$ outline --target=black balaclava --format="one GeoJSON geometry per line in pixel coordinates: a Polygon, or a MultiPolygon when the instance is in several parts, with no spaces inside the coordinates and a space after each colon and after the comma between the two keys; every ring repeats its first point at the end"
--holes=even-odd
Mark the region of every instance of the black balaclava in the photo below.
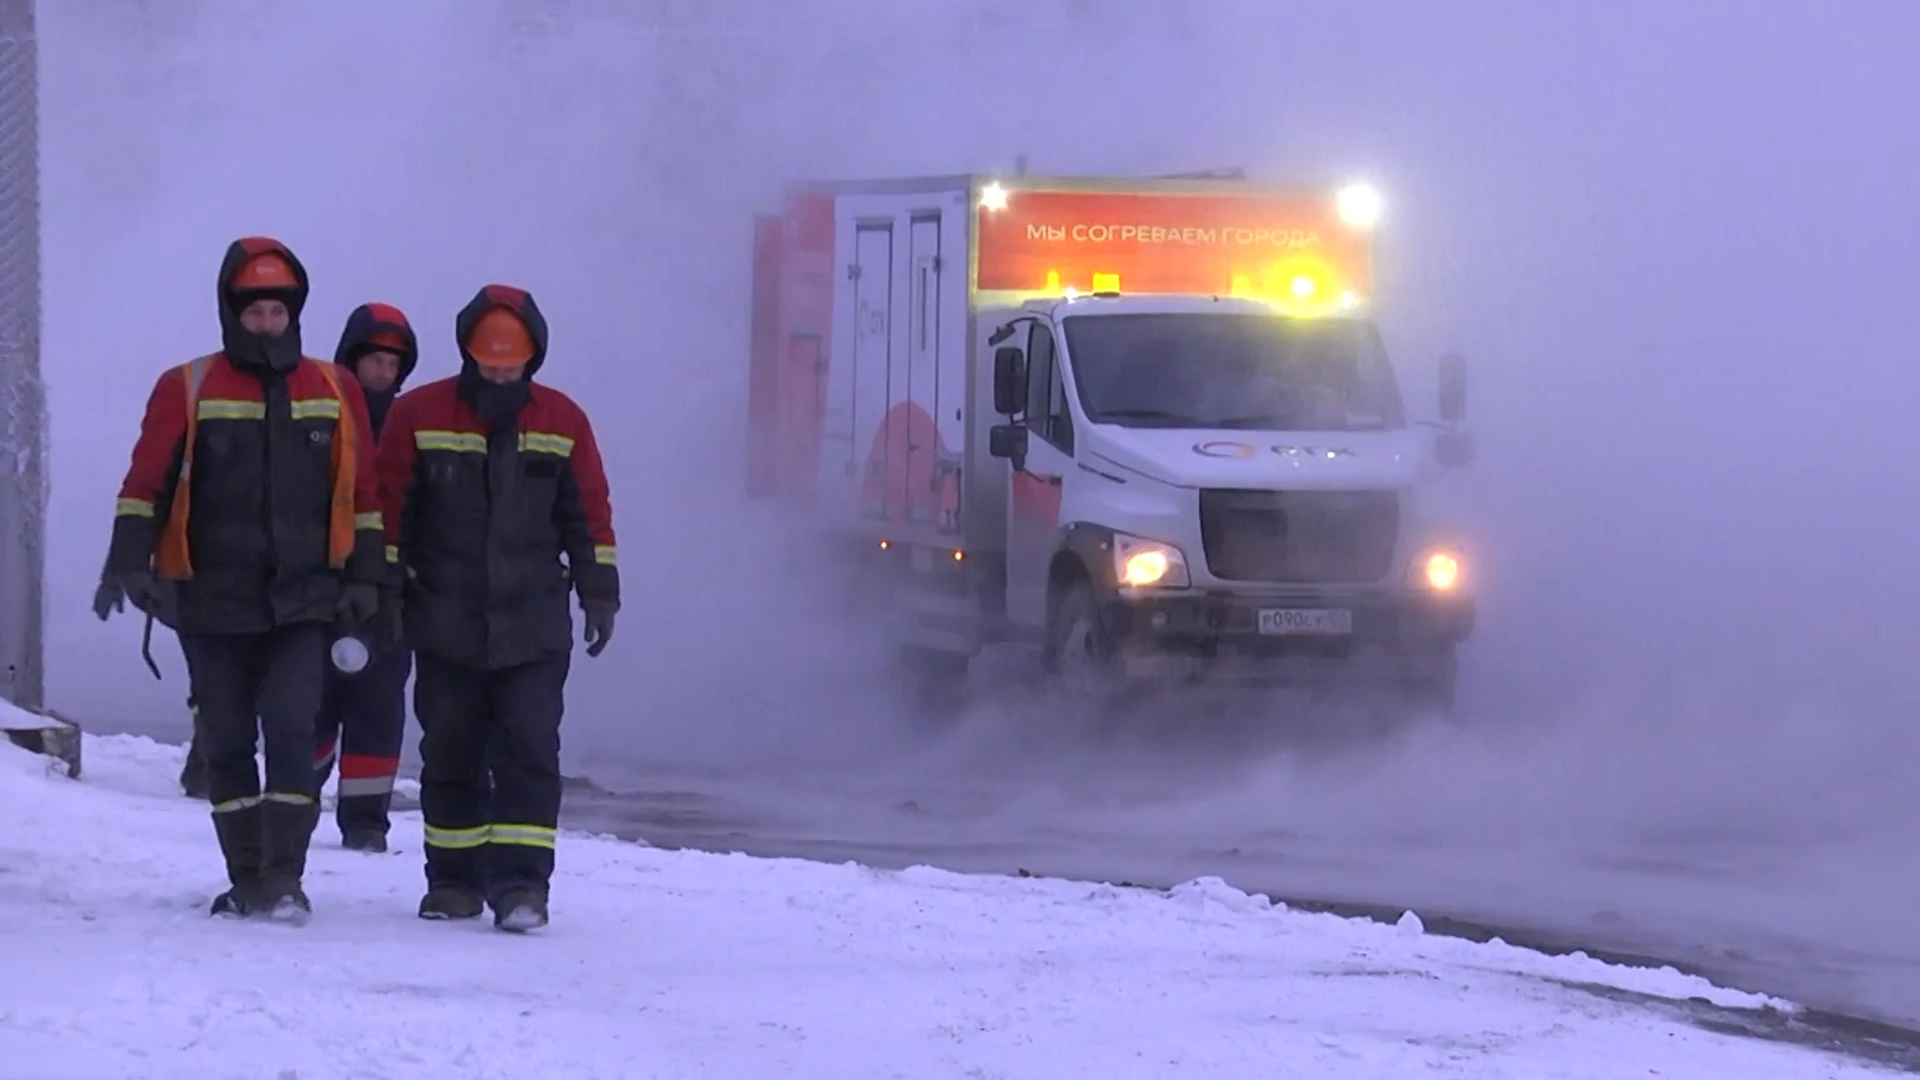
{"type": "Polygon", "coordinates": [[[481,418],[490,421],[516,416],[529,399],[532,379],[544,362],[548,345],[548,326],[532,296],[525,291],[511,286],[495,284],[483,287],[456,317],[456,340],[463,363],[455,386],[458,396],[469,404],[481,418]],[[513,383],[496,384],[483,379],[466,343],[474,327],[485,312],[495,307],[504,307],[520,318],[534,344],[534,352],[521,379],[513,383]]]}
{"type": "Polygon", "coordinates": [[[372,351],[391,351],[400,354],[400,363],[397,379],[387,391],[374,391],[362,385],[363,395],[367,401],[372,429],[377,437],[383,428],[387,413],[417,365],[418,347],[414,332],[404,314],[396,307],[382,303],[368,303],[356,308],[349,316],[334,355],[334,362],[358,377],[356,366],[361,357],[372,351]],[[405,343],[402,347],[367,340],[381,334],[397,336],[405,343]]]}
{"type": "Polygon", "coordinates": [[[217,299],[222,331],[222,348],[229,362],[243,370],[284,375],[296,369],[303,355],[300,319],[309,291],[308,275],[303,265],[283,243],[268,237],[247,237],[231,243],[223,259],[217,281],[217,299]],[[236,291],[228,286],[237,271],[252,257],[271,252],[286,260],[297,281],[293,287],[236,291]],[[290,322],[283,333],[274,338],[248,332],[240,322],[240,312],[251,302],[264,298],[280,299],[288,308],[290,322]]]}

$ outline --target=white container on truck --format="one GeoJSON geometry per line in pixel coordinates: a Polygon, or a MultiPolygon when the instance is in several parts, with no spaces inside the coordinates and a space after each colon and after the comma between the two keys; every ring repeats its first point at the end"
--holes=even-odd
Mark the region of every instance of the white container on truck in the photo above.
{"type": "Polygon", "coordinates": [[[1300,192],[1236,180],[960,177],[790,186],[782,212],[757,221],[750,408],[750,492],[778,501],[814,559],[839,559],[851,593],[885,600],[871,617],[920,676],[957,681],[983,646],[1025,644],[1071,689],[1100,693],[1144,676],[1290,686],[1356,676],[1434,708],[1451,706],[1459,646],[1472,632],[1475,610],[1467,555],[1431,493],[1443,475],[1470,462],[1463,362],[1442,358],[1437,422],[1410,418],[1374,317],[1372,249],[1380,201],[1365,187],[1300,192]]]}

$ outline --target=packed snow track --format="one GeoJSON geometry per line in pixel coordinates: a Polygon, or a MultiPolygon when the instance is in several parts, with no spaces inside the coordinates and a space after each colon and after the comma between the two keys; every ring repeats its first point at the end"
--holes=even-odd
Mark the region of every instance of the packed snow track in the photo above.
{"type": "Polygon", "coordinates": [[[1697,977],[1429,935],[1411,914],[1394,926],[1289,911],[1208,877],[1159,893],[1082,883],[671,852],[570,833],[556,886],[556,922],[532,941],[473,924],[421,923],[411,909],[421,887],[417,813],[398,815],[393,853],[370,857],[318,843],[308,873],[316,916],[302,929],[208,918],[203,904],[221,877],[203,810],[172,791],[176,753],[142,738],[89,738],[87,777],[68,781],[44,758],[0,745],[0,811],[13,826],[0,846],[0,926],[11,977],[0,984],[0,1043],[21,1075],[303,1078],[806,1076],[1272,1076],[1276,1068],[1327,1076],[1608,1077],[1622,1075],[1860,1078],[1892,1074],[1895,1062],[1862,1060],[1804,1021],[1795,1003],[1721,988],[1697,977]]]}
{"type": "MultiPolygon", "coordinates": [[[[1882,832],[1742,799],[1709,783],[1563,735],[1520,744],[1502,735],[1421,724],[1390,738],[1275,740],[1270,732],[1210,719],[1204,731],[1146,727],[1094,742],[1008,715],[968,716],[938,727],[906,730],[896,718],[862,729],[858,717],[841,718],[859,739],[826,740],[800,725],[750,741],[718,711],[644,765],[631,754],[598,752],[591,727],[578,728],[570,746],[564,825],[660,846],[901,868],[924,864],[962,872],[1017,873],[1159,887],[1207,876],[1293,904],[1392,919],[1412,908],[1435,930],[1677,966],[1750,990],[1780,995],[1847,1019],[1849,1031],[1920,1065],[1920,946],[1908,916],[1920,903],[1920,856],[1891,816],[1882,832]],[[1603,761],[1619,762],[1613,775],[1592,771],[1603,761]]],[[[180,719],[164,717],[137,729],[164,740],[180,739],[180,719]]],[[[1790,782],[1764,777],[1783,798],[1796,794],[1790,782]]],[[[1878,791],[1854,771],[1861,792],[1878,791]]]]}

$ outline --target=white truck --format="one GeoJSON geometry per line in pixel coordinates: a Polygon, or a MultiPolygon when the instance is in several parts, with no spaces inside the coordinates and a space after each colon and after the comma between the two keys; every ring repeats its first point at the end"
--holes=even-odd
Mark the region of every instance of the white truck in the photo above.
{"type": "Polygon", "coordinates": [[[1143,678],[1295,685],[1352,676],[1428,707],[1451,707],[1459,648],[1475,624],[1471,564],[1432,492],[1440,478],[1471,461],[1462,361],[1441,358],[1437,422],[1410,418],[1374,318],[1372,250],[1380,200],[1366,187],[1300,192],[1229,178],[1119,179],[973,176],[790,185],[781,211],[756,220],[748,491],[777,502],[815,560],[836,559],[856,593],[885,603],[868,611],[920,679],[953,686],[984,646],[1015,643],[1036,648],[1048,671],[1075,692],[1110,693],[1143,678]]]}

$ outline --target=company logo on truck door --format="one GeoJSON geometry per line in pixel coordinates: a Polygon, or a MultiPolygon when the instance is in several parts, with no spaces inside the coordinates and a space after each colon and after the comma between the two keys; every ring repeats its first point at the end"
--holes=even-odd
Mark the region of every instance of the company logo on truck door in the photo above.
{"type": "Polygon", "coordinates": [[[946,531],[957,529],[960,502],[958,456],[946,447],[933,417],[919,404],[908,400],[890,408],[872,438],[860,490],[866,514],[896,524],[929,524],[946,531]]]}
{"type": "Polygon", "coordinates": [[[1166,193],[1013,189],[1004,207],[977,211],[976,287],[981,291],[1044,292],[1052,281],[1062,288],[1201,295],[1230,293],[1238,282],[1287,286],[1303,276],[1314,280],[1317,294],[1371,296],[1371,233],[1342,223],[1333,191],[1323,195],[1166,193]]]}
{"type": "Polygon", "coordinates": [[[1213,440],[1194,444],[1192,451],[1205,457],[1244,460],[1252,457],[1256,451],[1252,445],[1242,442],[1219,440],[1213,440]]]}

